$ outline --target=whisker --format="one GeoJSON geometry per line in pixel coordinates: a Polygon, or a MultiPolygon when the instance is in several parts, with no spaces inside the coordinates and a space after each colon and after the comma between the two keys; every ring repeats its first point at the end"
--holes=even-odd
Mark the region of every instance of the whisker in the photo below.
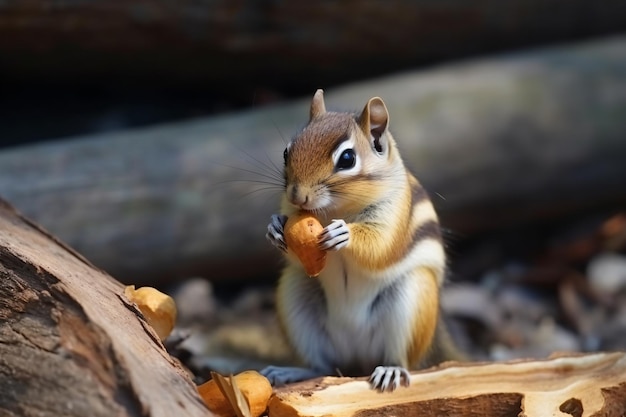
{"type": "Polygon", "coordinates": [[[445,201],[446,201],[446,198],[441,194],[437,192],[434,192],[434,195],[438,196],[441,199],[445,201]]]}
{"type": "Polygon", "coordinates": [[[242,151],[248,158],[247,162],[252,163],[255,167],[268,174],[264,175],[272,176],[276,178],[282,178],[282,172],[273,162],[265,152],[267,158],[270,162],[270,164],[264,162],[257,159],[244,151],[242,151]]]}
{"type": "Polygon", "coordinates": [[[250,181],[242,180],[225,180],[210,185],[216,187],[226,186],[235,183],[244,183],[242,184],[252,183],[255,189],[260,189],[261,186],[264,189],[270,189],[282,192],[284,191],[284,187],[268,182],[258,181],[248,180],[250,181]]]}
{"type": "Polygon", "coordinates": [[[290,141],[286,140],[284,135],[278,126],[278,124],[272,119],[271,121],[278,133],[283,142],[283,143],[286,147],[287,145],[289,142],[290,141]]]}
{"type": "Polygon", "coordinates": [[[277,198],[275,193],[271,193],[261,194],[256,190],[240,195],[234,199],[236,203],[242,204],[247,204],[246,201],[254,200],[254,204],[257,209],[265,210],[271,202],[273,206],[277,206],[276,205],[277,198]],[[265,198],[262,197],[265,195],[265,198]]]}
{"type": "Polygon", "coordinates": [[[247,197],[254,194],[270,191],[278,192],[280,190],[278,190],[271,188],[266,187],[264,188],[260,188],[253,190],[247,192],[241,195],[243,197],[247,197]]]}
{"type": "Polygon", "coordinates": [[[272,172],[268,173],[257,171],[250,169],[241,167],[231,166],[223,164],[219,164],[219,165],[239,171],[244,172],[251,174],[255,176],[260,176],[269,180],[276,181],[277,184],[282,184],[284,180],[282,176],[278,176],[277,174],[272,172]]]}
{"type": "Polygon", "coordinates": [[[367,201],[363,199],[359,199],[354,196],[346,195],[333,195],[333,199],[337,202],[344,201],[342,202],[357,203],[363,204],[367,203],[367,201]]]}
{"type": "Polygon", "coordinates": [[[273,168],[274,168],[274,171],[282,177],[283,176],[284,168],[278,166],[269,156],[265,150],[265,154],[273,168]]]}
{"type": "Polygon", "coordinates": [[[269,162],[265,162],[261,160],[254,156],[246,150],[234,144],[231,145],[242,155],[246,156],[245,162],[253,165],[257,168],[264,172],[268,172],[277,177],[282,177],[282,171],[272,160],[267,153],[265,149],[263,151],[266,158],[269,162]]]}

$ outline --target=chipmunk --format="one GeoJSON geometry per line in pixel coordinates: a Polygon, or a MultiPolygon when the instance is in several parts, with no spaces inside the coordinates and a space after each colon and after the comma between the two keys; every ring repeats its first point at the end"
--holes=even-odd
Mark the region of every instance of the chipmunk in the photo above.
{"type": "Polygon", "coordinates": [[[414,176],[406,169],[389,129],[389,114],[382,98],[371,98],[359,115],[326,111],[322,90],[317,90],[312,100],[308,125],[290,141],[284,152],[284,192],[281,205],[281,215],[272,215],[266,236],[273,245],[287,254],[287,264],[280,278],[277,291],[277,309],[279,320],[291,345],[309,367],[305,368],[270,366],[261,371],[275,386],[325,375],[370,375],[371,387],[383,391],[410,384],[409,368],[419,365],[434,364],[444,360],[461,359],[440,320],[439,291],[444,279],[446,261],[437,215],[426,192],[414,176]],[[319,236],[319,247],[327,252],[327,265],[317,278],[308,277],[297,259],[289,253],[283,230],[288,216],[302,210],[311,212],[326,226],[319,236]]]}

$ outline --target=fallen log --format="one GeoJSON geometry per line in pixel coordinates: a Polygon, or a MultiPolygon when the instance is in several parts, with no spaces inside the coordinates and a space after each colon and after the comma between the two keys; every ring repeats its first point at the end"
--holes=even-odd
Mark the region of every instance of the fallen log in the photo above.
{"type": "Polygon", "coordinates": [[[269,417],[313,417],[317,416],[338,417],[392,415],[411,417],[451,415],[459,417],[519,417],[565,416],[582,417],[617,417],[626,415],[626,353],[619,352],[569,356],[557,355],[549,359],[499,363],[455,364],[447,363],[436,368],[412,374],[410,387],[398,389],[392,393],[374,393],[365,379],[357,381],[350,378],[323,378],[277,389],[269,404],[269,417]]]}
{"type": "Polygon", "coordinates": [[[0,199],[0,415],[25,417],[90,416],[150,417],[163,416],[206,416],[210,414],[199,397],[191,379],[178,363],[170,357],[154,332],[134,306],[123,297],[124,287],[108,275],[95,267],[79,254],[15,211],[5,202],[0,199]]]}
{"type": "MultiPolygon", "coordinates": [[[[390,110],[390,125],[407,161],[433,197],[445,227],[463,235],[541,219],[553,219],[590,210],[624,207],[623,181],[626,176],[626,132],[626,37],[587,44],[539,51],[386,78],[329,91],[325,100],[330,109],[360,109],[371,96],[383,96],[390,110]]],[[[149,128],[98,135],[6,150],[0,153],[0,194],[97,264],[124,281],[137,284],[200,274],[215,281],[275,277],[279,256],[263,238],[269,215],[277,210],[280,187],[274,165],[281,166],[284,141],[306,122],[310,97],[303,100],[242,113],[149,128]],[[273,192],[256,192],[271,187],[273,192]]]]}
{"type": "Polygon", "coordinates": [[[449,0],[443,5],[428,2],[400,0],[326,4],[279,2],[270,4],[242,0],[231,3],[209,0],[163,4],[156,0],[67,2],[55,3],[52,8],[46,0],[4,2],[0,7],[0,73],[9,79],[40,79],[43,71],[47,80],[86,83],[120,81],[133,85],[190,86],[194,88],[209,83],[208,91],[220,90],[250,98],[250,90],[260,85],[286,88],[320,82],[336,84],[422,63],[552,42],[618,33],[625,29],[621,0],[606,0],[600,4],[581,0],[570,0],[566,6],[555,0],[510,0],[504,8],[497,1],[473,2],[449,0]]]}

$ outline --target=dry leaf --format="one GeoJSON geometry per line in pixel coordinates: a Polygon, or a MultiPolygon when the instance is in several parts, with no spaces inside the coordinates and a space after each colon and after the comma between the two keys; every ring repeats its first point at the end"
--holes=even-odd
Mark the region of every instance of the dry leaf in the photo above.
{"type": "Polygon", "coordinates": [[[213,379],[199,386],[198,391],[208,408],[216,415],[222,417],[230,417],[234,416],[243,417],[257,417],[262,415],[265,411],[270,397],[272,393],[272,388],[267,378],[255,371],[246,371],[232,377],[227,378],[219,374],[211,372],[213,379]]]}
{"type": "Polygon", "coordinates": [[[236,381],[232,375],[228,378],[225,377],[213,371],[211,374],[221,392],[228,401],[230,405],[234,410],[237,416],[238,417],[252,417],[246,397],[242,393],[238,386],[236,381]]]}

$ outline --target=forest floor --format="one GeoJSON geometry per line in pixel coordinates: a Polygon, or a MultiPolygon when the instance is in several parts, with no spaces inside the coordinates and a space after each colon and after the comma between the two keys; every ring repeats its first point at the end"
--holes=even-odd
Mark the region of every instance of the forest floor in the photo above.
{"type": "MultiPolygon", "coordinates": [[[[442,295],[442,306],[457,344],[475,360],[506,360],[520,358],[544,358],[554,352],[573,351],[582,352],[626,350],[626,211],[608,214],[595,214],[561,222],[555,227],[524,227],[519,230],[486,234],[466,240],[451,235],[447,240],[451,273],[442,295]]],[[[275,317],[273,285],[249,286],[237,290],[214,288],[208,280],[201,278],[190,278],[169,289],[179,308],[178,325],[167,343],[168,347],[195,374],[198,383],[208,379],[210,370],[224,374],[235,373],[248,369],[260,369],[269,364],[292,364],[294,359],[281,334],[275,317]]]]}

